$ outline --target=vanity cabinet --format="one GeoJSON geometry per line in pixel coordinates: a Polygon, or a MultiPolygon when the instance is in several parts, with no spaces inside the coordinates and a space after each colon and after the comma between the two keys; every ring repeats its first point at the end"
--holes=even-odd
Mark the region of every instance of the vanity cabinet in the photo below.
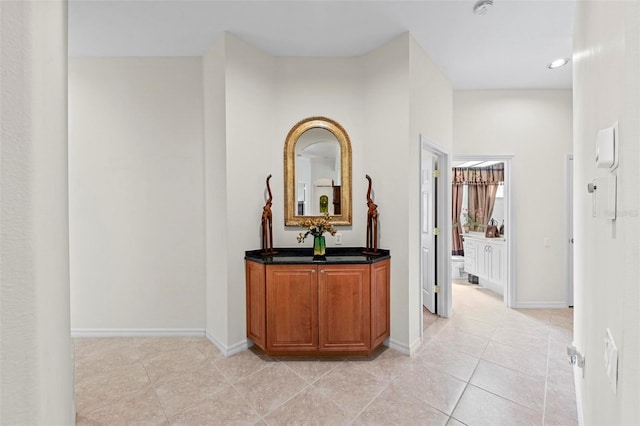
{"type": "Polygon", "coordinates": [[[257,346],[270,355],[368,355],[390,335],[389,293],[390,260],[369,258],[361,255],[358,259],[371,259],[368,263],[347,263],[350,256],[340,256],[340,263],[330,263],[331,255],[327,262],[285,263],[290,256],[280,256],[280,262],[274,260],[277,256],[261,261],[246,257],[247,325],[247,335],[257,346]]]}
{"type": "Polygon", "coordinates": [[[506,283],[506,252],[504,239],[493,239],[482,237],[473,237],[465,235],[464,240],[465,265],[464,269],[467,273],[478,276],[482,285],[500,294],[504,294],[504,287],[506,283]]]}

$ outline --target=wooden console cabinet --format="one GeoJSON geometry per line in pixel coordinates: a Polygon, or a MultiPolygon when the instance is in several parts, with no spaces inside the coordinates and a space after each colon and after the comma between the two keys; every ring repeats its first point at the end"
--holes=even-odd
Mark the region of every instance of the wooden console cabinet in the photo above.
{"type": "Polygon", "coordinates": [[[360,263],[349,263],[349,256],[339,256],[339,260],[332,264],[330,255],[327,262],[309,262],[289,256],[275,257],[263,260],[246,257],[247,336],[260,348],[269,355],[368,355],[388,337],[390,332],[389,295],[390,260],[388,254],[385,258],[377,259],[360,255],[357,259],[360,263]],[[288,259],[294,259],[297,263],[287,264],[288,259]]]}

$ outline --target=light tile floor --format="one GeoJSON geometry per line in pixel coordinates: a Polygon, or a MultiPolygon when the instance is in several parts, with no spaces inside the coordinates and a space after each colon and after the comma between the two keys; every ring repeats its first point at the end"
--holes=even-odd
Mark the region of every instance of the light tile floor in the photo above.
{"type": "Polygon", "coordinates": [[[565,355],[566,347],[572,340],[572,309],[509,310],[503,306],[501,297],[476,285],[457,283],[454,288],[454,316],[448,320],[424,312],[424,344],[413,358],[386,347],[368,358],[269,358],[252,349],[225,359],[205,338],[112,338],[75,340],[77,424],[170,424],[174,425],[221,424],[389,425],[393,424],[424,425],[576,425],[577,417],[572,372],[565,355]]]}

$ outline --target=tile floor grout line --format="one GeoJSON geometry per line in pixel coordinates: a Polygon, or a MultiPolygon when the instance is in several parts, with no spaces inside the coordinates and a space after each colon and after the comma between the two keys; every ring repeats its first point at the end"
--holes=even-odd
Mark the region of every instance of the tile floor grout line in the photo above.
{"type": "Polygon", "coordinates": [[[293,394],[293,395],[271,410],[264,416],[263,416],[258,413],[260,415],[262,420],[268,425],[270,424],[266,419],[268,416],[287,403],[303,392],[306,389],[312,386],[312,384],[304,382],[307,384],[297,392],[293,394]]]}
{"type": "Polygon", "coordinates": [[[476,372],[480,363],[481,357],[479,361],[476,365],[468,380],[466,381],[465,382],[465,386],[463,390],[457,400],[451,412],[450,417],[452,417],[455,411],[463,397],[468,388],[471,384],[471,380],[476,372]]]}
{"type": "Polygon", "coordinates": [[[353,424],[358,418],[379,396],[391,386],[391,384],[395,379],[388,383],[362,408],[352,420],[349,424],[353,424]]]}
{"type": "MultiPolygon", "coordinates": [[[[166,412],[164,405],[159,397],[157,393],[156,385],[157,384],[153,382],[145,365],[144,366],[144,362],[141,358],[139,361],[146,374],[148,378],[152,388],[153,388],[154,394],[161,408],[167,423],[170,423],[169,418],[169,417],[166,412]]],[[[134,337],[134,341],[135,343],[135,339],[134,337]]]]}
{"type": "Polygon", "coordinates": [[[550,351],[551,343],[551,333],[549,332],[548,340],[547,345],[547,358],[545,376],[545,382],[543,400],[542,425],[546,424],[545,423],[546,417],[546,411],[547,395],[548,388],[549,366],[549,359],[551,355],[551,349],[550,351]]]}
{"type": "MultiPolygon", "coordinates": [[[[219,353],[213,352],[199,341],[193,341],[193,344],[200,354],[208,360],[207,369],[210,364],[216,372],[216,381],[219,374],[221,385],[227,386],[226,389],[234,393],[234,404],[244,405],[245,414],[256,419],[256,421],[270,425],[274,424],[273,419],[268,422],[266,418],[296,397],[299,398],[302,392],[309,391],[310,389],[320,389],[318,386],[320,380],[332,372],[341,365],[355,365],[355,370],[346,370],[343,374],[346,374],[349,381],[349,371],[358,376],[360,371],[376,378],[381,387],[378,391],[374,391],[371,399],[362,404],[365,406],[357,412],[344,410],[342,406],[333,400],[336,398],[341,402],[344,392],[332,393],[332,397],[324,396],[325,399],[334,403],[347,415],[352,412],[355,417],[348,420],[344,419],[345,423],[352,424],[363,418],[367,410],[371,410],[374,404],[379,404],[383,393],[390,390],[395,383],[398,383],[398,377],[407,372],[408,368],[413,368],[423,361],[433,358],[433,354],[437,363],[438,353],[429,350],[427,353],[424,349],[441,344],[441,336],[453,330],[461,332],[462,341],[456,342],[455,338],[451,337],[450,343],[454,345],[461,345],[460,347],[473,347],[473,344],[470,346],[466,334],[473,336],[476,344],[479,340],[484,343],[481,351],[477,351],[474,355],[464,351],[461,351],[453,346],[448,345],[447,349],[464,357],[464,366],[469,366],[470,360],[475,360],[475,364],[469,377],[466,373],[460,377],[465,377],[465,380],[439,369],[439,374],[461,382],[458,389],[463,388],[460,395],[453,405],[451,414],[448,414],[435,407],[432,407],[430,403],[436,401],[435,399],[429,399],[427,402],[415,397],[410,400],[405,400],[402,404],[399,401],[391,404],[400,404],[399,407],[403,404],[409,407],[419,403],[421,407],[424,404],[440,414],[446,422],[460,421],[453,415],[458,408],[464,407],[464,412],[470,416],[476,416],[480,407],[475,408],[461,403],[465,401],[470,401],[468,398],[463,399],[465,394],[469,394],[473,386],[478,392],[486,392],[487,401],[495,401],[496,407],[501,406],[503,403],[499,401],[510,402],[513,410],[513,416],[517,416],[518,410],[522,410],[522,416],[527,416],[524,410],[532,415],[540,415],[539,409],[532,409],[526,405],[472,383],[472,380],[475,380],[475,375],[478,374],[479,366],[481,361],[487,362],[485,365],[494,365],[506,370],[499,370],[504,371],[509,379],[504,383],[508,385],[509,383],[516,383],[511,381],[518,381],[518,375],[528,381],[528,377],[539,377],[540,379],[531,382],[539,390],[544,382],[544,394],[535,399],[535,403],[542,404],[542,417],[541,420],[544,423],[550,420],[548,417],[551,412],[549,411],[552,394],[549,394],[550,387],[553,383],[557,383],[559,391],[568,392],[573,389],[573,381],[565,380],[564,370],[560,371],[556,364],[560,365],[560,350],[561,343],[572,337],[571,313],[558,310],[556,315],[556,311],[551,310],[544,325],[539,322],[544,320],[539,318],[537,320],[535,316],[543,315],[543,313],[525,313],[524,315],[518,311],[509,311],[497,304],[490,298],[484,296],[493,296],[484,292],[479,292],[472,288],[473,292],[466,289],[459,289],[458,291],[464,291],[465,293],[456,293],[463,295],[455,299],[461,308],[456,310],[456,315],[449,319],[438,318],[428,324],[428,326],[423,329],[427,332],[422,340],[421,347],[414,356],[410,356],[407,362],[404,359],[395,359],[396,354],[390,354],[394,356],[381,359],[378,357],[370,362],[358,362],[355,360],[342,359],[341,361],[330,367],[316,368],[310,369],[309,382],[283,360],[275,360],[276,362],[268,362],[269,360],[262,359],[262,364],[256,360],[248,360],[256,362],[250,363],[252,368],[258,368],[258,370],[232,382],[234,377],[223,374],[221,366],[223,365],[227,367],[225,371],[234,372],[251,371],[251,369],[240,368],[244,366],[242,357],[239,361],[221,364],[217,362],[222,358],[207,356],[207,353],[215,355],[219,353]],[[283,371],[293,372],[291,379],[299,382],[300,389],[273,409],[270,408],[263,416],[249,403],[244,394],[241,394],[238,387],[239,380],[243,381],[243,387],[251,386],[254,383],[251,377],[264,369],[277,364],[277,362],[284,362],[286,370],[283,371]],[[517,357],[503,357],[497,359],[502,359],[512,367],[501,365],[500,363],[483,358],[488,352],[488,347],[493,343],[505,348],[514,348],[514,346],[494,340],[497,336],[509,336],[499,330],[501,327],[518,329],[523,328],[521,334],[530,326],[536,334],[546,333],[546,344],[538,345],[539,347],[546,346],[546,358],[536,357],[540,361],[537,366],[542,367],[542,363],[545,362],[545,368],[537,368],[542,374],[532,375],[530,372],[520,371],[519,369],[513,369],[514,364],[516,366],[518,352],[507,351],[506,354],[511,354],[517,357]],[[458,325],[470,324],[471,330],[488,330],[491,331],[483,335],[474,334],[465,330],[456,330],[458,325]],[[550,374],[555,374],[554,371],[563,374],[557,376],[561,381],[553,382],[550,374]],[[493,330],[489,326],[485,327],[481,323],[483,318],[493,321],[489,323],[493,330]],[[382,371],[384,379],[380,380],[374,372],[382,371]],[[551,319],[561,325],[551,326],[551,319]],[[466,315],[478,315],[479,320],[466,315]],[[315,378],[316,371],[323,374],[315,378]],[[516,314],[514,316],[506,313],[513,312],[516,314]],[[552,333],[556,327],[559,331],[552,333]],[[421,355],[426,355],[427,358],[423,358],[421,355]],[[522,322],[519,321],[519,318],[522,318],[522,322]],[[477,323],[478,328],[473,323],[477,323]],[[322,371],[326,368],[328,371],[322,371]],[[236,396],[240,396],[239,400],[236,396]],[[379,370],[384,367],[384,370],[379,370]]],[[[85,345],[89,350],[82,351],[88,355],[86,358],[76,357],[76,363],[89,361],[97,356],[99,357],[102,352],[104,355],[121,353],[120,349],[123,345],[122,340],[115,342],[113,345],[109,341],[102,340],[97,345],[85,345]]],[[[101,401],[101,395],[105,394],[106,398],[103,402],[110,406],[123,399],[133,399],[134,401],[143,396],[140,393],[124,392],[116,393],[108,392],[109,395],[121,395],[123,397],[111,399],[106,394],[107,390],[94,386],[96,393],[86,393],[86,391],[80,390],[83,399],[91,406],[91,399],[101,401]]],[[[85,379],[90,379],[83,381],[83,385],[88,392],[90,389],[84,386],[85,381],[88,383],[93,381],[92,378],[99,384],[103,381],[111,389],[112,387],[115,390],[132,387],[135,383],[130,386],[120,380],[122,374],[116,374],[114,377],[109,375],[109,370],[107,369],[105,375],[96,373],[92,375],[92,370],[87,370],[84,366],[83,371],[88,371],[88,374],[85,374],[85,379]],[[107,380],[110,376],[112,380],[107,380]]],[[[158,368],[147,369],[142,359],[132,362],[136,369],[141,365],[146,376],[138,376],[142,381],[136,380],[137,384],[144,383],[144,379],[146,379],[146,383],[151,383],[155,396],[158,399],[158,383],[151,382],[150,372],[158,373],[162,382],[163,370],[159,363],[158,368]]],[[[574,403],[568,400],[556,412],[554,418],[564,418],[555,416],[566,416],[567,419],[572,419],[570,410],[576,410],[574,403]]],[[[167,359],[171,359],[173,353],[180,354],[171,349],[176,347],[175,343],[169,342],[166,345],[163,340],[158,340],[158,350],[162,351],[162,348],[167,348],[167,359]]],[[[108,413],[108,410],[95,415],[95,418],[107,421],[108,416],[124,415],[124,413],[108,413]]],[[[168,421],[166,408],[162,401],[159,401],[164,417],[168,421]]],[[[306,416],[313,416],[312,412],[301,414],[299,416],[302,422],[306,416]]],[[[168,408],[172,403],[168,396],[165,396],[168,408]]],[[[98,372],[106,369],[99,366],[94,369],[98,372]]],[[[220,402],[222,408],[227,407],[223,400],[220,402]]],[[[90,413],[86,411],[78,414],[85,416],[90,413]]],[[[153,353],[153,348],[149,347],[147,353],[153,353]]],[[[174,368],[170,364],[165,365],[171,370],[174,368]]],[[[567,424],[573,423],[574,420],[567,420],[567,424]]],[[[105,366],[113,361],[106,360],[105,366]]],[[[496,417],[494,424],[500,423],[496,417]]],[[[445,352],[440,353],[440,356],[445,356],[445,352]]],[[[304,368],[300,369],[301,372],[307,371],[304,368]]],[[[179,362],[178,358],[174,358],[175,362],[179,362]]],[[[85,363],[90,369],[92,365],[85,363]]],[[[422,369],[416,369],[416,374],[422,369]]],[[[140,389],[140,386],[134,386],[136,389],[140,389]]],[[[502,419],[508,423],[509,419],[502,419]]],[[[520,394],[514,394],[517,398],[520,394]]],[[[160,410],[157,411],[158,416],[160,414],[160,410]]],[[[142,340],[134,337],[135,340],[142,340]]],[[[203,386],[208,385],[203,382],[203,386]]],[[[176,415],[183,411],[178,411],[176,415]]],[[[409,417],[405,417],[405,422],[409,417]]],[[[534,392],[540,395],[540,392],[534,392]]],[[[120,358],[115,358],[116,361],[120,358]]],[[[266,407],[271,407],[267,404],[266,407]]],[[[383,413],[380,413],[385,418],[383,413]]],[[[278,399],[274,396],[272,398],[278,399]]]]}

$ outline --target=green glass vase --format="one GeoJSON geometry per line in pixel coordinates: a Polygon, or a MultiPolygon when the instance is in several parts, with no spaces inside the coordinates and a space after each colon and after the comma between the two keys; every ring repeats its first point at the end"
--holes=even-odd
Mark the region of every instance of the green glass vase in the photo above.
{"type": "Polygon", "coordinates": [[[321,236],[314,236],[314,260],[323,260],[325,259],[325,255],[326,247],[325,237],[323,235],[321,236]]]}

